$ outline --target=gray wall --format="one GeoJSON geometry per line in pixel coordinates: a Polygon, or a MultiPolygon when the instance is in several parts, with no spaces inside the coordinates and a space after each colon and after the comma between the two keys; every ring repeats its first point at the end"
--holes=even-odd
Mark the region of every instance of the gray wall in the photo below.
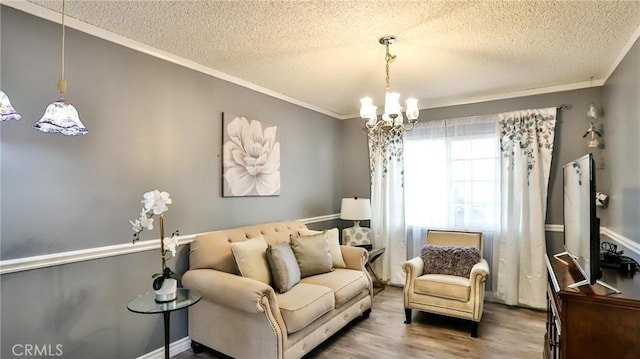
{"type": "Polygon", "coordinates": [[[370,195],[370,186],[369,163],[367,139],[366,132],[363,131],[362,122],[359,120],[349,120],[343,121],[340,132],[342,147],[341,165],[342,173],[342,197],[359,197],[368,198],[370,195]]]}
{"type": "Polygon", "coordinates": [[[606,169],[604,179],[608,185],[607,191],[610,197],[609,206],[603,216],[603,224],[618,233],[640,244],[640,41],[636,41],[632,48],[605,84],[603,94],[604,118],[602,122],[604,129],[606,169]]]}
{"type": "MultiPolygon", "coordinates": [[[[156,188],[170,192],[174,201],[166,215],[166,230],[179,229],[182,235],[263,222],[311,217],[340,212],[341,189],[341,121],[71,29],[67,30],[66,59],[67,99],[75,105],[90,134],[80,137],[68,137],[57,134],[43,134],[30,127],[41,116],[47,104],[56,99],[60,57],[60,26],[2,5],[1,10],[1,86],[24,117],[21,121],[3,123],[0,137],[1,175],[1,239],[0,256],[2,260],[110,245],[130,243],[132,232],[128,220],[138,216],[142,193],[156,188]],[[223,111],[277,124],[281,143],[281,195],[276,197],[221,198],[221,137],[223,111]]],[[[62,344],[66,357],[134,358],[162,346],[162,316],[127,313],[126,302],[138,293],[150,290],[151,276],[161,264],[156,251],[120,256],[2,276],[2,319],[1,358],[10,358],[13,344],[62,344]]],[[[186,310],[173,314],[172,342],[187,335],[186,310]]],[[[187,268],[188,249],[183,249],[174,267],[181,273],[187,268]]],[[[143,239],[158,238],[158,230],[143,234],[143,239]]]]}

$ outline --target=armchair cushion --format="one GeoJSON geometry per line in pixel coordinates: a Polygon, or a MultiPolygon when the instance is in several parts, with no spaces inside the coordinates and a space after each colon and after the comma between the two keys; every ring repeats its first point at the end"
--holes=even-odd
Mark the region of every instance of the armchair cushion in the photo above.
{"type": "Polygon", "coordinates": [[[326,239],[324,233],[312,235],[295,237],[291,236],[290,244],[299,266],[302,278],[309,276],[328,272],[333,270],[333,261],[329,249],[328,241],[326,239]]]}
{"type": "Polygon", "coordinates": [[[427,244],[421,250],[421,257],[424,262],[423,274],[443,274],[464,277],[468,279],[473,266],[480,261],[481,257],[479,250],[473,247],[455,246],[442,246],[427,244]]]}
{"type": "Polygon", "coordinates": [[[469,301],[470,291],[470,282],[468,277],[464,277],[439,274],[426,274],[415,279],[414,288],[415,293],[426,295],[433,296],[465,302],[469,301]]]}
{"type": "Polygon", "coordinates": [[[271,275],[266,256],[267,243],[262,235],[240,242],[234,242],[230,244],[231,249],[235,262],[240,273],[244,277],[251,278],[267,284],[271,284],[271,275]]]}
{"type": "Polygon", "coordinates": [[[300,281],[301,276],[299,267],[293,251],[288,243],[284,243],[277,245],[269,245],[267,248],[267,258],[271,271],[274,287],[279,293],[284,293],[286,292],[300,281]]]}

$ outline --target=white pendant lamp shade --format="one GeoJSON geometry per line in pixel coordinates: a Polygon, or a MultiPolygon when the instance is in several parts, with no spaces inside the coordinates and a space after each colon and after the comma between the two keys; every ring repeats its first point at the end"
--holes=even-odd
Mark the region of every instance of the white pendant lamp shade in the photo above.
{"type": "Polygon", "coordinates": [[[43,117],[32,126],[41,132],[50,133],[58,133],[69,136],[84,135],[89,132],[79,118],[78,112],[73,105],[66,101],[64,97],[66,92],[67,84],[65,78],[65,23],[65,1],[62,1],[62,35],[61,58],[61,76],[58,83],[58,87],[60,94],[60,99],[49,104],[46,108],[43,117]]]}
{"type": "Polygon", "coordinates": [[[414,98],[410,98],[406,100],[406,114],[408,119],[411,120],[417,120],[419,116],[419,109],[417,104],[419,100],[414,98]]]}
{"type": "MultiPolygon", "coordinates": [[[[392,125],[397,123],[398,118],[402,119],[402,108],[399,101],[400,94],[396,92],[385,92],[385,112],[383,118],[392,125]]],[[[398,123],[403,123],[401,121],[398,123]]]]}
{"type": "Polygon", "coordinates": [[[375,123],[376,117],[377,115],[376,110],[377,112],[377,107],[373,105],[373,99],[369,97],[365,97],[360,100],[361,104],[360,114],[361,118],[366,119],[367,121],[375,123]]]}
{"type": "Polygon", "coordinates": [[[10,102],[8,96],[0,89],[0,121],[19,120],[23,117],[13,108],[10,102]]]}
{"type": "Polygon", "coordinates": [[[38,130],[47,133],[60,133],[64,135],[74,136],[75,135],[84,135],[88,133],[88,131],[79,118],[78,113],[74,106],[62,99],[60,99],[48,105],[42,118],[32,126],[38,130]]]}
{"type": "Polygon", "coordinates": [[[599,112],[600,112],[598,107],[594,102],[590,102],[587,109],[587,117],[590,122],[595,122],[599,117],[599,112]]]}

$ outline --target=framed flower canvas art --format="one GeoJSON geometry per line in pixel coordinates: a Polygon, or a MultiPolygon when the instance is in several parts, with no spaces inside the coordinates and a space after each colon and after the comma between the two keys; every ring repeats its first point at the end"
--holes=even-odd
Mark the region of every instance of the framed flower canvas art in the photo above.
{"type": "Polygon", "coordinates": [[[280,195],[280,144],[277,126],[263,122],[231,114],[223,113],[223,170],[223,197],[259,196],[275,196],[280,195]]]}

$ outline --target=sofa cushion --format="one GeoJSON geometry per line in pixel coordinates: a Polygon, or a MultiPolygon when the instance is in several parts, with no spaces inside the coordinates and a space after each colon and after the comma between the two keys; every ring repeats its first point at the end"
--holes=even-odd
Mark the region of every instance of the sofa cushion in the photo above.
{"type": "Polygon", "coordinates": [[[329,250],[331,254],[334,269],[335,268],[347,268],[343,258],[341,249],[340,244],[339,232],[338,228],[334,228],[330,229],[327,229],[323,231],[318,231],[306,229],[301,229],[299,234],[303,236],[324,233],[329,245],[329,250]]]}
{"type": "Polygon", "coordinates": [[[271,272],[274,288],[280,293],[284,293],[287,291],[300,281],[300,270],[294,254],[288,242],[277,245],[268,245],[266,252],[267,258],[271,272]]]}
{"type": "Polygon", "coordinates": [[[337,269],[332,272],[312,276],[301,279],[301,283],[320,285],[331,288],[335,296],[335,301],[336,309],[360,293],[364,290],[369,288],[369,282],[365,273],[366,272],[348,269],[337,269]]]}
{"type": "Polygon", "coordinates": [[[468,278],[457,276],[438,274],[427,274],[419,277],[414,280],[414,292],[420,294],[434,296],[466,302],[469,300],[470,292],[470,282],[468,278]]]}
{"type": "Polygon", "coordinates": [[[245,241],[231,243],[230,245],[232,253],[240,274],[244,277],[251,278],[267,284],[271,284],[271,277],[270,270],[266,256],[267,243],[261,235],[245,241]]]}
{"type": "Polygon", "coordinates": [[[297,237],[291,236],[290,244],[294,253],[300,269],[302,278],[331,271],[333,268],[333,263],[329,248],[328,243],[323,233],[297,237]]]}
{"type": "Polygon", "coordinates": [[[327,287],[318,285],[303,283],[299,283],[284,294],[276,294],[279,308],[287,329],[287,333],[291,334],[302,329],[315,320],[335,307],[335,302],[333,293],[331,289],[327,287]]]}
{"type": "Polygon", "coordinates": [[[443,274],[468,277],[473,266],[480,261],[481,257],[478,249],[473,247],[455,246],[443,246],[428,244],[421,249],[421,257],[424,261],[423,274],[443,274]]]}

